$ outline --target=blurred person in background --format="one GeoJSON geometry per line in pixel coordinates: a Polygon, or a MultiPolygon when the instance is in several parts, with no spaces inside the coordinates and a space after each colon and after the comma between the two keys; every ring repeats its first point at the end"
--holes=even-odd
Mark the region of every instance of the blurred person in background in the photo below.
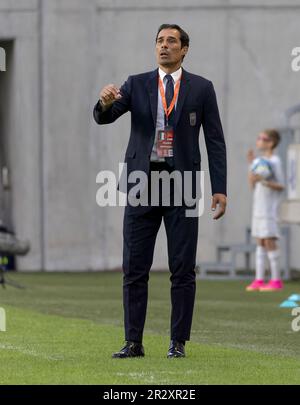
{"type": "Polygon", "coordinates": [[[259,153],[260,157],[255,157],[253,149],[250,149],[247,156],[249,165],[249,170],[248,177],[250,186],[253,191],[252,226],[252,235],[256,240],[257,245],[256,250],[255,270],[256,272],[254,281],[246,287],[246,291],[277,291],[283,289],[283,284],[280,273],[280,252],[278,242],[280,235],[278,212],[279,205],[284,188],[284,179],[281,158],[274,152],[280,141],[280,136],[277,130],[273,129],[267,129],[259,133],[256,142],[256,148],[259,153]],[[267,259],[269,263],[271,274],[271,278],[269,282],[265,284],[265,272],[267,259]]]}

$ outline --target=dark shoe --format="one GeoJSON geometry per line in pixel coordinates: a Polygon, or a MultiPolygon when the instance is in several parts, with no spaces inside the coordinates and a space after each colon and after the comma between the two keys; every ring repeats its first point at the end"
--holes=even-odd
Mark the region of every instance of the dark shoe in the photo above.
{"type": "Polygon", "coordinates": [[[169,350],[167,356],[168,358],[172,358],[185,357],[185,350],[184,343],[173,340],[172,339],[170,345],[169,350]]]}
{"type": "Polygon", "coordinates": [[[127,341],[125,345],[120,351],[113,354],[112,357],[115,358],[123,358],[140,357],[144,357],[144,349],[142,344],[140,343],[135,342],[127,341]]]}

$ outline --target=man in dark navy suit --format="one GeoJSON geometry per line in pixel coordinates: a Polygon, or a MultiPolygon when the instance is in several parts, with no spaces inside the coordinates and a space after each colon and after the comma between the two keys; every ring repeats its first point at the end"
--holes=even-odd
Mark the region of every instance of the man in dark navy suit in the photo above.
{"type": "MultiPolygon", "coordinates": [[[[119,88],[111,83],[101,90],[99,100],[94,108],[94,118],[98,124],[110,124],[127,111],[131,111],[131,133],[125,156],[127,167],[126,188],[128,193],[132,186],[127,177],[135,170],[143,171],[149,178],[154,171],[160,173],[177,171],[182,174],[189,171],[193,174],[193,191],[196,186],[195,172],[200,171],[201,158],[199,147],[199,132],[202,124],[207,149],[212,192],[212,210],[216,211],[214,219],[224,216],[226,206],[226,148],[214,88],[212,82],[202,77],[188,72],[182,68],[182,62],[189,49],[189,35],[176,24],[164,24],[159,27],[156,39],[156,52],[158,68],[150,72],[129,76],[126,82],[119,88]]],[[[174,203],[175,185],[170,190],[170,203],[167,207],[159,198],[159,204],[144,206],[127,204],[124,211],[123,234],[123,296],[125,335],[126,345],[118,352],[113,354],[113,358],[143,357],[145,352],[142,343],[143,332],[146,314],[149,272],[152,264],[156,237],[163,218],[167,236],[168,260],[171,276],[171,341],[167,358],[185,357],[185,342],[190,339],[190,335],[195,295],[195,270],[198,229],[198,216],[185,216],[186,206],[183,202],[180,206],[174,203]]],[[[118,189],[122,191],[124,186],[119,182],[118,189]]],[[[147,191],[152,192],[149,180],[147,191]]]]}

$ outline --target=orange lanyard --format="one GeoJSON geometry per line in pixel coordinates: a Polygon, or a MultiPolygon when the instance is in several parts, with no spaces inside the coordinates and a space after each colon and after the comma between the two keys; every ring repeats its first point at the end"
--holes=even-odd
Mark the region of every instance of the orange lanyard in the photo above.
{"type": "Polygon", "coordinates": [[[172,111],[175,105],[175,104],[179,91],[181,76],[175,85],[174,96],[168,108],[167,105],[163,84],[160,76],[159,79],[159,85],[162,102],[165,114],[166,114],[167,120],[168,122],[168,118],[172,111]]]}

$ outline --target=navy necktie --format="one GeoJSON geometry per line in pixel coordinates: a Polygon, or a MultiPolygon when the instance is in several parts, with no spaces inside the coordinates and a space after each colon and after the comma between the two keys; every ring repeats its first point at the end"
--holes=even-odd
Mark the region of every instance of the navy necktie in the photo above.
{"type": "MultiPolygon", "coordinates": [[[[174,96],[174,90],[173,79],[171,75],[167,74],[165,77],[166,83],[165,93],[167,105],[167,107],[169,107],[174,96]]],[[[171,113],[168,118],[168,121],[169,125],[173,125],[174,124],[175,108],[175,104],[171,113]]],[[[166,116],[165,118],[165,124],[166,122],[166,116]]]]}
{"type": "MultiPolygon", "coordinates": [[[[165,92],[167,107],[169,107],[174,96],[174,90],[173,79],[171,75],[167,74],[165,77],[166,83],[165,92]]],[[[168,117],[168,125],[172,126],[174,125],[175,111],[175,104],[174,106],[171,113],[168,117]]],[[[166,157],[165,160],[167,162],[169,166],[173,167],[174,165],[173,157],[166,157]]],[[[167,122],[166,117],[166,113],[165,115],[165,126],[167,122]]]]}

